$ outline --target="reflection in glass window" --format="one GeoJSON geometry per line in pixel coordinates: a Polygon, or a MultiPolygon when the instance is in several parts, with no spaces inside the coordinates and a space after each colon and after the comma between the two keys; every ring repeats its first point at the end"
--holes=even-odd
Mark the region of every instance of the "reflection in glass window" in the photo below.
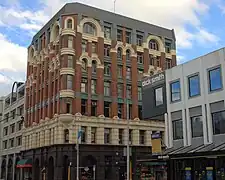
{"type": "Polygon", "coordinates": [[[203,135],[203,127],[202,116],[197,116],[195,117],[191,117],[191,124],[192,128],[191,126],[192,130],[192,137],[202,137],[203,135]]]}
{"type": "Polygon", "coordinates": [[[155,105],[158,106],[162,105],[163,103],[163,88],[161,87],[156,89],[155,90],[155,105]]]}
{"type": "Polygon", "coordinates": [[[219,67],[214,69],[213,69],[209,71],[209,79],[210,91],[213,91],[218,90],[222,88],[222,83],[221,72],[221,68],[219,67]]]}
{"type": "Polygon", "coordinates": [[[195,96],[200,95],[200,82],[199,75],[196,75],[188,78],[189,88],[189,96],[191,97],[195,96]]]}
{"type": "Polygon", "coordinates": [[[225,111],[221,111],[221,112],[212,113],[213,130],[213,133],[216,134],[224,134],[225,132],[225,111]]]}
{"type": "Polygon", "coordinates": [[[180,81],[175,81],[177,82],[174,82],[170,84],[171,94],[171,100],[172,102],[179,101],[181,98],[180,83],[180,81]]]}
{"type": "Polygon", "coordinates": [[[95,36],[96,34],[96,28],[94,24],[90,23],[85,23],[84,26],[84,33],[91,34],[95,36]]]}
{"type": "Polygon", "coordinates": [[[173,138],[174,140],[183,139],[183,127],[182,120],[175,120],[177,121],[173,121],[173,138]]]}

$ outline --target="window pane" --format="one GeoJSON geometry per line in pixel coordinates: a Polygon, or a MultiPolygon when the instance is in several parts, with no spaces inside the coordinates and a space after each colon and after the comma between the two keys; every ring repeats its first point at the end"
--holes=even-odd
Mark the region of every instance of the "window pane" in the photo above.
{"type": "Polygon", "coordinates": [[[183,129],[182,120],[175,120],[177,121],[173,121],[173,139],[175,140],[179,139],[183,139],[183,129]]]}
{"type": "Polygon", "coordinates": [[[200,94],[200,89],[199,76],[197,75],[195,76],[193,76],[189,78],[189,95],[190,97],[195,96],[200,94]]]}
{"type": "Polygon", "coordinates": [[[173,83],[171,83],[171,100],[172,102],[180,100],[181,96],[180,95],[180,83],[181,82],[177,81],[173,83]]]}
{"type": "Polygon", "coordinates": [[[162,87],[160,88],[155,89],[155,102],[156,106],[162,105],[163,103],[163,88],[162,87]]]}
{"type": "Polygon", "coordinates": [[[73,48],[73,38],[74,37],[70,36],[68,38],[68,48],[73,48]]]}
{"type": "Polygon", "coordinates": [[[73,66],[73,56],[69,55],[68,56],[68,67],[72,68],[73,66]]]}
{"type": "Polygon", "coordinates": [[[215,68],[217,69],[210,70],[209,73],[210,88],[210,92],[211,91],[217,90],[222,88],[222,84],[221,73],[221,69],[219,68],[215,68]]]}
{"type": "Polygon", "coordinates": [[[213,133],[216,134],[224,134],[225,132],[225,111],[221,111],[221,112],[214,113],[212,114],[213,128],[213,133]]]}
{"type": "Polygon", "coordinates": [[[72,84],[73,78],[73,76],[69,75],[67,75],[67,89],[72,89],[73,83],[72,84]]]}
{"type": "Polygon", "coordinates": [[[197,116],[199,117],[192,117],[191,119],[192,133],[192,137],[202,137],[203,135],[203,129],[202,116],[197,116]]]}

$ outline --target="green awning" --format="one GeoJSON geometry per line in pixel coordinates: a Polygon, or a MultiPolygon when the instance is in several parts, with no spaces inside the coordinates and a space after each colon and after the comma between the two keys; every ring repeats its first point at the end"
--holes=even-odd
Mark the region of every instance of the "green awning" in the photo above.
{"type": "Polygon", "coordinates": [[[30,159],[22,159],[18,161],[16,165],[17,168],[31,168],[32,166],[32,160],[30,159]]]}

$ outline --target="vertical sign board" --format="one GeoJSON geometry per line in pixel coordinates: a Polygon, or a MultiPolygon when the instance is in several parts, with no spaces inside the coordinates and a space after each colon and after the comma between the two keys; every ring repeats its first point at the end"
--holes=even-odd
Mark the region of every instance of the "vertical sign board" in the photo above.
{"type": "Polygon", "coordinates": [[[162,152],[161,136],[161,133],[160,132],[156,132],[151,135],[152,149],[152,155],[160,155],[162,152]]]}
{"type": "Polygon", "coordinates": [[[191,167],[186,167],[185,170],[185,180],[192,180],[191,171],[191,167]]]}

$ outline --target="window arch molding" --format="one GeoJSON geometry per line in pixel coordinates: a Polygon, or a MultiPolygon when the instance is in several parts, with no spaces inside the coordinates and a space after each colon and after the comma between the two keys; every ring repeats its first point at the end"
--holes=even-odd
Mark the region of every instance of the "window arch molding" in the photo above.
{"type": "Polygon", "coordinates": [[[77,31],[81,33],[83,33],[83,28],[85,23],[92,23],[96,28],[96,36],[99,37],[104,37],[104,32],[103,32],[101,27],[99,23],[99,22],[92,18],[85,18],[81,20],[77,28],[77,31]]]}
{"type": "Polygon", "coordinates": [[[150,49],[149,48],[149,44],[150,40],[155,40],[158,44],[160,53],[161,52],[165,52],[165,49],[162,41],[159,37],[151,35],[149,35],[147,39],[147,41],[145,47],[146,48],[150,49]]]}
{"type": "Polygon", "coordinates": [[[101,63],[100,59],[96,56],[89,57],[87,53],[83,53],[80,57],[77,62],[78,64],[82,65],[82,60],[85,59],[87,60],[87,67],[92,67],[92,62],[95,61],[97,65],[97,68],[100,68],[102,64],[101,63]]]}
{"type": "Polygon", "coordinates": [[[36,51],[34,45],[31,45],[28,50],[28,62],[32,62],[36,56],[36,51]]]}
{"type": "Polygon", "coordinates": [[[51,42],[55,41],[57,37],[60,33],[61,29],[60,28],[60,24],[57,20],[53,25],[51,29],[50,42],[51,42]],[[58,35],[56,34],[59,33],[58,35]]]}
{"type": "Polygon", "coordinates": [[[69,29],[73,29],[74,30],[75,29],[74,24],[74,19],[71,17],[66,17],[64,23],[64,28],[69,29]],[[69,28],[68,25],[68,21],[71,20],[72,24],[72,28],[69,28]]]}

